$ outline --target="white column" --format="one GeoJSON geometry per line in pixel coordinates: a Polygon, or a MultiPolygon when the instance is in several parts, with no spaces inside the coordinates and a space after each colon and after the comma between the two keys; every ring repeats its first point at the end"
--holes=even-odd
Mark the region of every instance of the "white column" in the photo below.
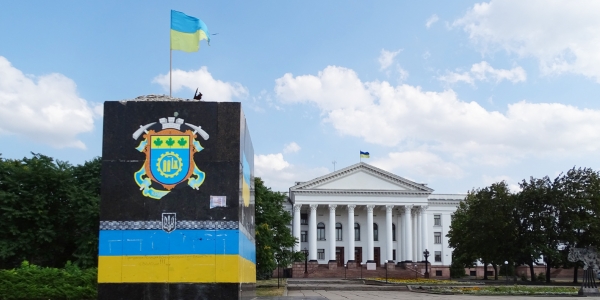
{"type": "Polygon", "coordinates": [[[421,223],[422,221],[421,216],[421,207],[417,207],[416,210],[416,226],[415,230],[416,240],[416,251],[415,255],[416,261],[421,261],[422,251],[421,249],[422,245],[421,223]]]}
{"type": "Polygon", "coordinates": [[[417,240],[417,233],[416,235],[417,229],[417,213],[415,212],[416,208],[414,205],[411,211],[411,221],[412,247],[411,249],[412,253],[411,259],[413,262],[417,262],[416,257],[417,250],[416,248],[418,243],[417,240]]]}
{"type": "Polygon", "coordinates": [[[294,245],[294,252],[298,252],[301,251],[301,215],[300,213],[301,209],[301,205],[299,204],[295,204],[293,208],[294,213],[293,218],[293,237],[297,239],[298,243],[294,245]]]}
{"type": "Polygon", "coordinates": [[[310,261],[317,260],[317,238],[316,234],[317,228],[317,211],[318,205],[314,204],[311,204],[310,207],[309,228],[309,232],[308,236],[309,240],[309,257],[310,261]]]}
{"type": "Polygon", "coordinates": [[[336,234],[335,223],[336,225],[335,218],[335,212],[337,205],[329,205],[329,262],[334,261],[336,261],[336,234]]]}
{"type": "Polygon", "coordinates": [[[403,261],[405,260],[404,253],[404,243],[403,241],[405,237],[404,228],[405,227],[403,221],[404,208],[400,207],[397,211],[397,220],[396,224],[397,234],[397,248],[396,246],[397,256],[396,254],[397,261],[403,261]]]}
{"type": "MultiPolygon", "coordinates": [[[[367,260],[370,261],[374,261],[374,244],[373,237],[374,239],[373,232],[373,210],[375,206],[376,205],[367,205],[367,260]]],[[[378,261],[377,264],[379,263],[378,261]]]]}
{"type": "Polygon", "coordinates": [[[412,260],[413,256],[412,255],[412,217],[411,213],[413,205],[406,205],[405,208],[404,216],[405,228],[405,252],[406,260],[412,260]]]}
{"type": "Polygon", "coordinates": [[[354,261],[355,259],[355,245],[354,224],[354,210],[356,206],[357,205],[349,205],[347,206],[348,210],[348,232],[347,236],[348,242],[348,253],[349,261],[354,261]]]}
{"type": "Polygon", "coordinates": [[[386,205],[386,256],[387,254],[386,260],[388,261],[392,261],[393,259],[393,251],[392,230],[392,211],[394,207],[393,205],[386,205]]]}
{"type": "Polygon", "coordinates": [[[427,219],[428,215],[426,209],[427,211],[428,206],[422,206],[421,209],[421,215],[422,213],[421,220],[421,226],[422,246],[422,252],[426,250],[428,247],[428,230],[427,219]]]}

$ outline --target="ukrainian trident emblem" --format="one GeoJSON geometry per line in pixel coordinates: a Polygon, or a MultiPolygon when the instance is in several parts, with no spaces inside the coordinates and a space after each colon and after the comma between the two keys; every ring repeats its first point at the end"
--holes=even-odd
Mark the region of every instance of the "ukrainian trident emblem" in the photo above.
{"type": "Polygon", "coordinates": [[[143,139],[136,150],[145,153],[146,159],[141,169],[134,173],[134,178],[144,196],[156,199],[160,199],[169,193],[171,189],[180,183],[187,180],[188,185],[194,189],[198,189],[203,182],[206,174],[198,169],[193,159],[193,154],[204,149],[195,138],[198,133],[205,141],[209,138],[208,134],[198,126],[188,123],[184,123],[183,119],[177,118],[177,112],[174,117],[158,119],[163,129],[157,132],[149,129],[157,123],[150,123],[142,126],[132,135],[136,141],[144,132],[143,139]],[[164,188],[163,190],[151,187],[153,181],[164,188]],[[184,125],[190,127],[185,132],[180,129],[184,125]]]}

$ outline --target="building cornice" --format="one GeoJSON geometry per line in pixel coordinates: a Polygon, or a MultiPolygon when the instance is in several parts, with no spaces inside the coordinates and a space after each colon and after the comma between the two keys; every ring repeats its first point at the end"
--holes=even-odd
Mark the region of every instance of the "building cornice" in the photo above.
{"type": "Polygon", "coordinates": [[[313,190],[294,190],[293,193],[297,195],[344,195],[367,196],[373,196],[377,195],[386,196],[429,196],[431,192],[410,190],[406,191],[382,190],[337,190],[332,189],[322,190],[315,189],[313,190]]]}
{"type": "Polygon", "coordinates": [[[444,205],[453,206],[457,206],[459,205],[461,201],[459,200],[439,200],[435,199],[437,200],[428,200],[428,203],[432,205],[444,205]]]}

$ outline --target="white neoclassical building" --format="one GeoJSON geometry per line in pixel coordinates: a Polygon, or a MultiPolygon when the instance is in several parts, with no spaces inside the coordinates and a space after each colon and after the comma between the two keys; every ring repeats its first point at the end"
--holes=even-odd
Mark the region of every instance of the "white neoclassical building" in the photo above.
{"type": "Polygon", "coordinates": [[[448,247],[446,235],[451,221],[451,216],[466,195],[433,194],[433,190],[424,184],[414,182],[362,162],[306,182],[300,182],[290,188],[288,208],[293,216],[292,233],[301,242],[295,246],[295,251],[308,251],[308,259],[323,264],[335,263],[339,266],[356,263],[373,263],[379,265],[389,262],[414,262],[424,260],[423,252],[426,248],[430,252],[429,262],[434,266],[450,266],[452,249],[448,247]]]}

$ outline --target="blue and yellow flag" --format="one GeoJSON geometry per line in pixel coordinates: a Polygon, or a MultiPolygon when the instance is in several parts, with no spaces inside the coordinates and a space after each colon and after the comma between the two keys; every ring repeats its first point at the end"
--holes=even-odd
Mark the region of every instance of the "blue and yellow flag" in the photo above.
{"type": "Polygon", "coordinates": [[[171,50],[179,50],[187,52],[195,52],[199,50],[199,42],[204,39],[206,39],[210,45],[210,35],[206,24],[201,20],[178,11],[171,10],[171,50]]]}
{"type": "Polygon", "coordinates": [[[360,151],[360,158],[369,158],[370,156],[369,152],[366,152],[360,151]]]}

